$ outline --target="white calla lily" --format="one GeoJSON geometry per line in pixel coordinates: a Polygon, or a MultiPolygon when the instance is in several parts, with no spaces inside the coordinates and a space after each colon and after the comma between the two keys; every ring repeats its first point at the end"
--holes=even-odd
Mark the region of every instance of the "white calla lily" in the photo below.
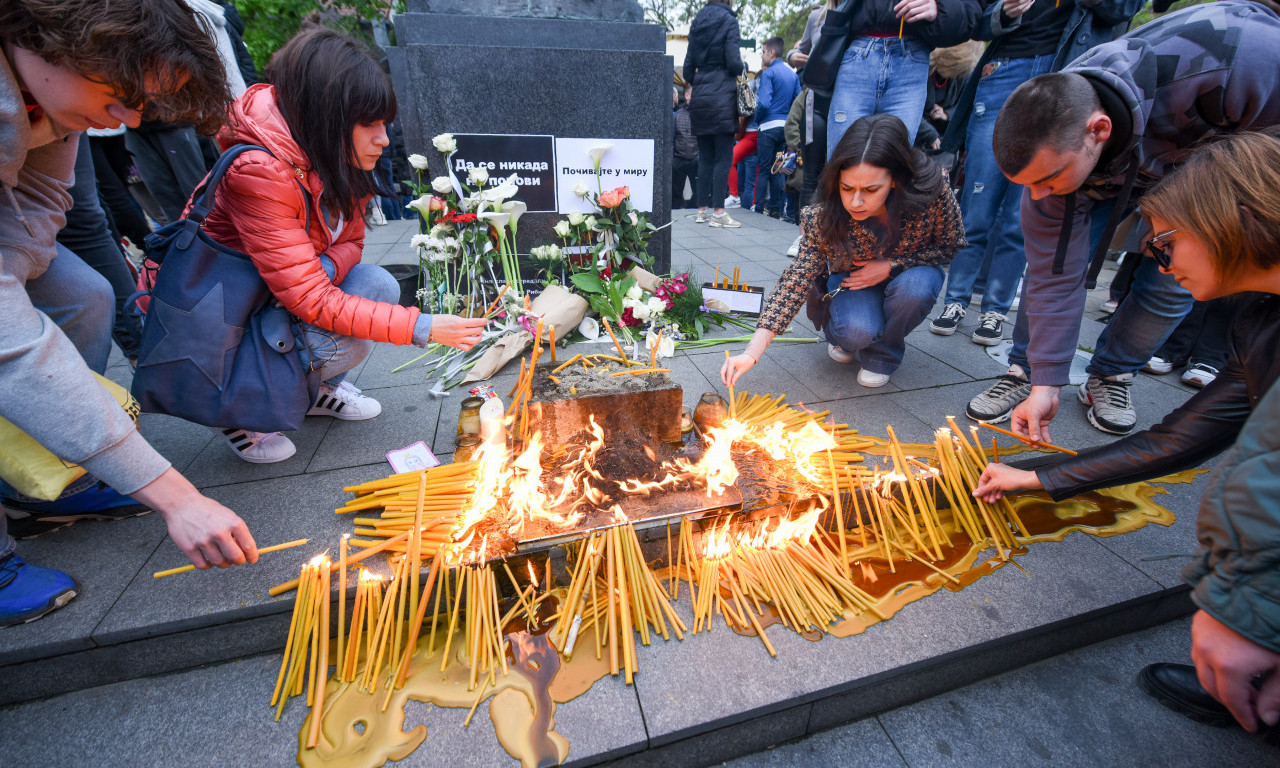
{"type": "Polygon", "coordinates": [[[603,143],[592,147],[588,150],[588,154],[591,158],[595,169],[598,174],[600,167],[603,156],[614,146],[612,143],[603,143]]]}
{"type": "Polygon", "coordinates": [[[600,327],[597,320],[590,317],[585,317],[578,325],[577,329],[587,340],[595,340],[599,338],[600,332],[600,327]]]}
{"type": "Polygon", "coordinates": [[[651,331],[646,336],[646,345],[648,349],[652,350],[656,342],[658,349],[657,354],[657,358],[674,357],[675,345],[676,340],[673,335],[663,335],[660,342],[657,335],[651,331]]]}
{"type": "Polygon", "coordinates": [[[517,224],[520,217],[527,211],[528,207],[525,202],[517,200],[511,200],[502,204],[501,211],[510,215],[510,225],[513,232],[517,229],[517,224]]]}
{"type": "Polygon", "coordinates": [[[499,212],[486,212],[477,213],[477,218],[486,221],[492,226],[499,228],[505,227],[509,224],[510,214],[499,212]]]}
{"type": "Polygon", "coordinates": [[[431,195],[423,195],[423,196],[410,202],[406,207],[415,210],[420,214],[424,216],[428,214],[430,201],[432,197],[431,195]]]}

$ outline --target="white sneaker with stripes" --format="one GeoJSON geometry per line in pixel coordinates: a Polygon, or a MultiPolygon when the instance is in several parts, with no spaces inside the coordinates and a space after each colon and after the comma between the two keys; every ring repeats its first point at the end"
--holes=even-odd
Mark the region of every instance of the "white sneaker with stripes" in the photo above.
{"type": "Polygon", "coordinates": [[[379,415],[382,409],[380,403],[373,398],[363,395],[359,389],[344,380],[339,386],[333,387],[322,384],[315,404],[307,413],[308,416],[316,415],[329,416],[343,420],[353,421],[370,419],[379,415]]]}
{"type": "Polygon", "coordinates": [[[279,432],[258,432],[233,428],[220,430],[223,438],[237,456],[248,463],[263,464],[274,463],[286,460],[295,454],[296,448],[290,439],[279,432]]]}

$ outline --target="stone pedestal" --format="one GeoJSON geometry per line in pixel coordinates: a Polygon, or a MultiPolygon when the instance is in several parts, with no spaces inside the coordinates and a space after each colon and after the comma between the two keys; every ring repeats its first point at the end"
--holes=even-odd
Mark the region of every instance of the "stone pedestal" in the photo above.
{"type": "MultiPolygon", "coordinates": [[[[446,172],[443,158],[431,147],[430,138],[441,133],[539,134],[579,138],[652,139],[655,147],[653,224],[660,227],[670,221],[672,144],[668,132],[671,108],[673,62],[665,53],[665,32],[661,26],[641,23],[641,12],[635,0],[409,0],[409,12],[396,18],[397,46],[388,51],[407,151],[430,157],[432,177],[446,172]]],[[[528,213],[520,220],[519,245],[521,252],[558,240],[550,229],[560,216],[548,213],[528,213]]],[[[666,273],[670,267],[670,228],[657,232],[649,244],[657,272],[666,273]]]]}

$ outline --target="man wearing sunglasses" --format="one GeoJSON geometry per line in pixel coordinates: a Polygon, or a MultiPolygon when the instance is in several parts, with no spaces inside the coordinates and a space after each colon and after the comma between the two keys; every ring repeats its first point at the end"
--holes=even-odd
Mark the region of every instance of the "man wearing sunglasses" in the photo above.
{"type": "MultiPolygon", "coordinates": [[[[1095,47],[1058,73],[1033,78],[1011,94],[996,122],[994,141],[996,159],[1007,178],[1023,186],[1022,223],[1028,269],[1008,372],[970,402],[966,415],[978,421],[998,422],[1011,417],[1013,430],[1046,441],[1077,347],[1087,288],[1092,287],[1111,236],[1123,216],[1137,205],[1139,199],[1203,137],[1228,131],[1258,129],[1280,123],[1280,19],[1273,6],[1242,0],[1226,0],[1168,14],[1110,43],[1095,47]]],[[[1193,298],[1149,259],[1137,271],[1131,292],[1100,337],[1079,395],[1095,428],[1113,434],[1127,434],[1137,422],[1128,391],[1134,375],[1152,356],[1191,307],[1193,298]]]]}

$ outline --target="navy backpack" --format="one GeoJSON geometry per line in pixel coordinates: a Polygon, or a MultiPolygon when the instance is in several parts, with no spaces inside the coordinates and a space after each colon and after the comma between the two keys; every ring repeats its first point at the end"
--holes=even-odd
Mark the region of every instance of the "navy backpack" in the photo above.
{"type": "MultiPolygon", "coordinates": [[[[150,259],[160,265],[152,284],[132,391],[144,412],[163,413],[215,428],[239,428],[262,432],[297,430],[316,398],[319,385],[318,366],[301,340],[299,322],[274,298],[249,256],[215,242],[201,228],[213,207],[216,188],[234,159],[246,150],[270,151],[258,145],[242,144],[226,150],[194,196],[195,202],[187,216],[154,232],[146,240],[150,259]]],[[[303,187],[308,203],[308,227],[311,197],[303,187]]]]}

